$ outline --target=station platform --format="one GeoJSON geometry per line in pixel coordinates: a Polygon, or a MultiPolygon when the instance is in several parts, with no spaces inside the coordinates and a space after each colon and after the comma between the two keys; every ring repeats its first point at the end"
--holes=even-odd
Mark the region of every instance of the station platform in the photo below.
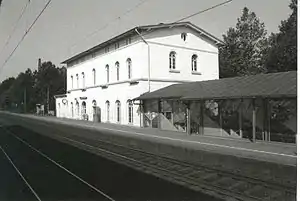
{"type": "Polygon", "coordinates": [[[282,180],[296,180],[297,154],[297,148],[296,144],[265,142],[260,141],[254,142],[244,139],[235,139],[222,137],[199,135],[188,135],[185,133],[170,131],[166,131],[150,128],[141,128],[123,125],[106,123],[98,123],[87,121],[58,118],[54,117],[14,114],[4,112],[0,112],[0,117],[3,115],[21,119],[23,123],[17,123],[33,128],[33,125],[39,124],[45,126],[64,127],[64,132],[70,132],[74,135],[96,140],[105,137],[111,141],[131,147],[177,159],[202,165],[236,171],[256,177],[261,178],[272,179],[282,177],[286,177],[282,180]]]}

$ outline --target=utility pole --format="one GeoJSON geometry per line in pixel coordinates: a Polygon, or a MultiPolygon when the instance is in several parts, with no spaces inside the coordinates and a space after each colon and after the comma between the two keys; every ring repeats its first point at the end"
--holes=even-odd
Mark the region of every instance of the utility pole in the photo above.
{"type": "Polygon", "coordinates": [[[47,91],[47,112],[49,115],[49,86],[48,84],[47,91]]]}
{"type": "Polygon", "coordinates": [[[26,113],[26,108],[27,110],[26,106],[27,104],[26,97],[27,99],[26,94],[26,88],[25,86],[24,93],[24,113],[26,113]]]}

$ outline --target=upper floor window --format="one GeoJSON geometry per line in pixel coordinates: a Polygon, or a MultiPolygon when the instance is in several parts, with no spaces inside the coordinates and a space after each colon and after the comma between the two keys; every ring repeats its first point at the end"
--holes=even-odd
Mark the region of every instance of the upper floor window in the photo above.
{"type": "Polygon", "coordinates": [[[92,70],[93,78],[93,84],[96,85],[96,70],[94,69],[92,70]]]}
{"type": "Polygon", "coordinates": [[[85,88],[85,75],[83,71],[82,74],[82,88],[85,88]]]}
{"type": "Polygon", "coordinates": [[[115,43],[115,49],[118,49],[119,47],[119,42],[115,43]]]}
{"type": "Polygon", "coordinates": [[[109,83],[109,65],[107,63],[106,68],[106,73],[107,79],[106,77],[107,81],[106,79],[107,83],[109,83]]]}
{"type": "Polygon", "coordinates": [[[119,81],[119,65],[120,67],[119,62],[117,62],[115,63],[116,71],[116,80],[119,81]]]}
{"type": "Polygon", "coordinates": [[[109,46],[105,48],[105,53],[108,53],[109,51],[109,46]]]}
{"type": "Polygon", "coordinates": [[[126,39],[126,45],[132,44],[131,43],[131,37],[130,37],[126,39]]]}
{"type": "Polygon", "coordinates": [[[79,75],[77,73],[76,76],[77,88],[79,88],[79,75]]]}
{"type": "Polygon", "coordinates": [[[192,71],[197,71],[197,57],[198,59],[197,55],[194,54],[192,57],[191,61],[192,63],[191,62],[192,66],[192,71]]]}
{"type": "Polygon", "coordinates": [[[73,76],[71,76],[71,86],[72,90],[74,87],[73,83],[74,79],[73,81],[73,76]]]}
{"type": "Polygon", "coordinates": [[[131,79],[132,77],[132,62],[130,58],[128,58],[127,61],[128,75],[128,79],[131,79]]]}
{"type": "Polygon", "coordinates": [[[187,33],[181,33],[181,39],[184,41],[186,41],[187,35],[187,33]]]}
{"type": "Polygon", "coordinates": [[[172,70],[176,69],[176,54],[173,50],[169,55],[169,69],[172,70]]]}

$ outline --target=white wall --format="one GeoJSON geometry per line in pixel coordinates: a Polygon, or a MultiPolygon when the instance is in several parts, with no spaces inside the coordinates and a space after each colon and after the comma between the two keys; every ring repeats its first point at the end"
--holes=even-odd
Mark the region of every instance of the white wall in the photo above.
{"type": "MultiPolygon", "coordinates": [[[[62,99],[56,99],[56,107],[60,101],[61,109],[56,113],[60,117],[72,118],[71,103],[73,101],[74,111],[74,119],[81,119],[81,106],[83,101],[85,101],[87,106],[87,113],[89,116],[89,120],[92,120],[92,114],[93,110],[92,105],[93,100],[97,101],[97,106],[101,107],[101,122],[107,122],[107,114],[105,102],[110,101],[110,123],[116,123],[116,102],[118,99],[121,103],[121,124],[128,124],[128,112],[127,101],[137,97],[148,91],[148,46],[136,36],[134,36],[130,45],[122,46],[118,49],[114,51],[114,45],[110,45],[110,53],[103,53],[103,50],[98,51],[98,56],[67,68],[67,88],[69,92],[67,95],[68,103],[67,108],[63,107],[62,99]],[[137,79],[139,84],[130,85],[126,63],[127,58],[131,58],[132,62],[132,79],[137,79]],[[110,82],[106,89],[99,86],[106,84],[106,71],[105,67],[108,63],[110,67],[110,82]],[[116,71],[115,64],[117,60],[120,64],[120,81],[116,82],[116,71]],[[75,113],[76,103],[75,99],[79,101],[80,109],[79,116],[75,113]],[[82,72],[85,72],[85,91],[81,90],[82,86],[82,72]],[[92,70],[96,69],[96,84],[94,86],[92,70]],[[79,88],[77,88],[76,79],[76,74],[79,74],[79,88]],[[74,83],[74,88],[71,87],[71,75],[73,75],[74,83]],[[86,97],[87,99],[82,101],[79,97],[86,97]]],[[[150,46],[151,71],[150,75],[151,79],[151,92],[176,83],[191,81],[197,81],[215,79],[219,79],[218,60],[218,48],[197,35],[197,33],[188,28],[169,28],[167,29],[157,30],[150,34],[145,36],[150,46]],[[175,73],[169,71],[169,53],[174,50],[177,54],[176,61],[176,68],[179,72],[175,73]],[[191,65],[191,58],[193,54],[198,54],[198,73],[193,75],[191,65]],[[183,41],[181,38],[181,32],[187,32],[187,40],[183,41]]],[[[140,117],[138,114],[138,105],[134,105],[134,114],[133,125],[140,126],[140,117]]]]}

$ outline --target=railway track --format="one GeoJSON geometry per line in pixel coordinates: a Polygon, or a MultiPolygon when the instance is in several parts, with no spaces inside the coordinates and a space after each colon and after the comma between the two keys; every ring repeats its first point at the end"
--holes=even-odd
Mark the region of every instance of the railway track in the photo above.
{"type": "Polygon", "coordinates": [[[290,185],[292,186],[284,185],[279,183],[262,180],[258,178],[252,178],[239,174],[218,169],[193,164],[162,156],[157,155],[143,151],[118,144],[99,140],[94,140],[83,138],[76,136],[68,137],[54,134],[56,135],[50,136],[60,141],[66,142],[75,146],[89,151],[106,158],[144,172],[187,187],[191,189],[217,197],[226,200],[247,200],[251,201],[258,200],[291,201],[296,200],[296,186],[290,185]]]}

